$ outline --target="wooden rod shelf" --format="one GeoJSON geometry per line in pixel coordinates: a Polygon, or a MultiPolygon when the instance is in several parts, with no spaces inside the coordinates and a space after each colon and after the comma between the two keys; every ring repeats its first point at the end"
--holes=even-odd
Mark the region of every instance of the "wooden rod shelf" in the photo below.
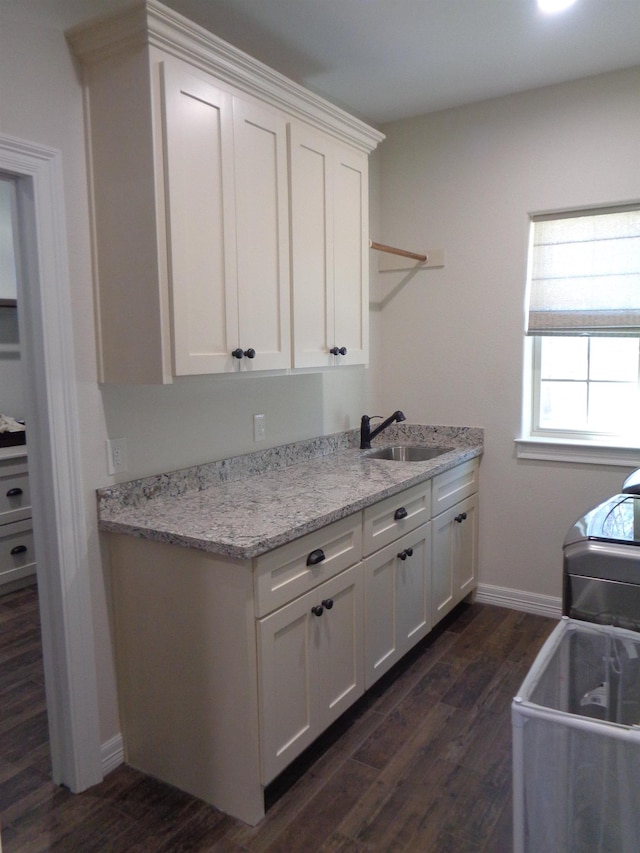
{"type": "Polygon", "coordinates": [[[386,245],[370,240],[370,248],[375,250],[408,258],[425,263],[428,261],[428,255],[426,254],[415,253],[402,249],[386,245]]]}

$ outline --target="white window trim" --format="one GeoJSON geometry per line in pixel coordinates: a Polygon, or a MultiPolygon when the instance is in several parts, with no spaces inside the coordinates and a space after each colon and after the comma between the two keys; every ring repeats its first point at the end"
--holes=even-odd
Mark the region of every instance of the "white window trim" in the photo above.
{"type": "Polygon", "coordinates": [[[516,458],[530,460],[629,467],[640,467],[640,424],[638,431],[638,445],[633,445],[623,440],[608,439],[604,436],[601,440],[552,435],[536,435],[531,432],[532,426],[534,382],[533,357],[534,342],[532,337],[526,337],[525,342],[523,381],[523,415],[521,437],[515,439],[516,451],[516,458]]]}
{"type": "Polygon", "coordinates": [[[536,437],[531,436],[515,439],[516,451],[516,457],[520,459],[629,467],[640,468],[640,447],[633,447],[604,443],[600,444],[593,441],[562,439],[551,437],[536,437]]]}

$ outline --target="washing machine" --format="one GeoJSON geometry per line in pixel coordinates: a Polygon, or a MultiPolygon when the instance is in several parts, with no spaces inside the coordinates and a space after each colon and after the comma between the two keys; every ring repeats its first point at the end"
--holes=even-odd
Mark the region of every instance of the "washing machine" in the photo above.
{"type": "MultiPolygon", "coordinates": [[[[640,494],[622,491],[595,507],[576,522],[566,536],[563,547],[563,614],[572,618],[640,631],[640,494]]],[[[624,488],[640,490],[640,472],[635,472],[625,482],[624,488]]]]}

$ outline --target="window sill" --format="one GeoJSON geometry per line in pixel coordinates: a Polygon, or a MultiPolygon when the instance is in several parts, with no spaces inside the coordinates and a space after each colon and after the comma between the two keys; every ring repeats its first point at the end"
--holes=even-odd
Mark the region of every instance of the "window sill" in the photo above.
{"type": "Polygon", "coordinates": [[[515,439],[516,449],[516,458],[523,459],[602,465],[610,465],[635,468],[640,467],[640,447],[635,447],[590,443],[574,440],[547,438],[529,438],[515,439]]]}

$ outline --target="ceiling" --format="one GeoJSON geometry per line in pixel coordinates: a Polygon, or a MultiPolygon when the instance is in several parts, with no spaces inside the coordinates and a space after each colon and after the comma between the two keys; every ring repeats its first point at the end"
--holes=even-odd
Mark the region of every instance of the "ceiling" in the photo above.
{"type": "MultiPolygon", "coordinates": [[[[578,0],[573,7],[553,17],[538,12],[535,0],[164,0],[170,6],[268,65],[376,125],[389,121],[640,64],[640,0],[578,0]]],[[[66,27],[124,5],[128,0],[0,0],[0,9],[15,17],[37,18],[51,26],[66,27]]]]}

